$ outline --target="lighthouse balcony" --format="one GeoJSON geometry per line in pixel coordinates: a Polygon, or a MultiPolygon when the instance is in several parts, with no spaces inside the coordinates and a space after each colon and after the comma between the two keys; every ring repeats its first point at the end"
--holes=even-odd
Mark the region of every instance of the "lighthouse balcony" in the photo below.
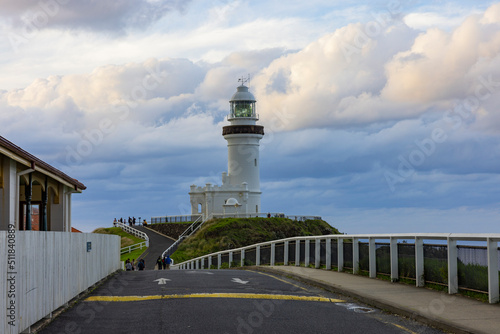
{"type": "Polygon", "coordinates": [[[223,129],[223,136],[233,134],[255,134],[264,135],[264,127],[259,125],[231,125],[229,126],[224,126],[223,129]]]}

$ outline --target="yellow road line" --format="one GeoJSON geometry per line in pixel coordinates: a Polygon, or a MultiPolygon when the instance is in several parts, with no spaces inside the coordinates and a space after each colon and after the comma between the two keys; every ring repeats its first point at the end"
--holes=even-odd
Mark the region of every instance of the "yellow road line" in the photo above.
{"type": "Polygon", "coordinates": [[[162,295],[140,296],[92,296],[85,299],[88,302],[94,301],[111,302],[119,302],[142,301],[148,300],[171,299],[202,298],[222,298],[245,299],[265,299],[286,300],[305,301],[328,302],[336,303],[340,302],[344,302],[343,300],[312,296],[277,295],[275,294],[260,294],[238,293],[201,293],[197,294],[187,294],[181,295],[177,294],[171,295],[162,295]]]}
{"type": "Polygon", "coordinates": [[[418,334],[415,332],[411,331],[411,330],[404,327],[400,325],[393,323],[388,323],[393,325],[394,325],[394,326],[407,332],[413,334],[418,334]]]}
{"type": "Polygon", "coordinates": [[[261,274],[261,275],[265,275],[273,278],[277,280],[288,284],[298,288],[309,292],[309,290],[305,288],[287,281],[283,279],[282,279],[270,274],[257,271],[247,270],[248,271],[261,274]]]}

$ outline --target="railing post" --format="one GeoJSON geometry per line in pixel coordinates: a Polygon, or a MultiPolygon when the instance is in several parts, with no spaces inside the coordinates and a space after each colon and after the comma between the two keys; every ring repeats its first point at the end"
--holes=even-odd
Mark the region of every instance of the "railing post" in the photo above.
{"type": "Polygon", "coordinates": [[[337,252],[338,262],[337,260],[338,267],[338,271],[341,272],[343,271],[344,263],[344,253],[343,240],[342,238],[338,238],[337,241],[337,252]]]}
{"type": "Polygon", "coordinates": [[[458,291],[458,257],[457,244],[456,240],[448,237],[447,244],[448,269],[448,294],[456,294],[458,291]]]}
{"type": "Polygon", "coordinates": [[[320,254],[321,246],[321,239],[317,238],[316,237],[315,244],[315,267],[316,269],[320,268],[321,252],[320,254]]]}
{"type": "Polygon", "coordinates": [[[499,270],[498,263],[498,242],[491,239],[487,237],[487,246],[488,268],[488,291],[489,303],[495,303],[499,302],[499,278],[498,274],[499,270]]]}
{"type": "Polygon", "coordinates": [[[296,240],[295,255],[295,266],[300,266],[300,239],[298,239],[296,240]]]}
{"type": "Polygon", "coordinates": [[[286,266],[288,265],[289,257],[289,242],[288,240],[284,242],[284,265],[286,266]]]}
{"type": "Polygon", "coordinates": [[[260,245],[256,247],[256,265],[259,266],[260,264],[260,245]]]}
{"type": "Polygon", "coordinates": [[[222,256],[220,252],[218,255],[218,262],[217,269],[220,269],[221,268],[222,256]]]}
{"type": "Polygon", "coordinates": [[[276,243],[274,242],[272,242],[271,245],[271,254],[270,265],[273,266],[275,265],[275,247],[276,243]]]}
{"type": "Polygon", "coordinates": [[[305,262],[304,266],[307,267],[309,266],[310,260],[310,241],[311,240],[307,239],[305,241],[305,262]]]}
{"type": "Polygon", "coordinates": [[[245,264],[245,249],[242,249],[241,252],[241,256],[240,263],[241,261],[241,266],[242,268],[245,264]]]}
{"type": "Polygon", "coordinates": [[[416,286],[418,287],[422,287],[425,285],[424,272],[424,248],[423,239],[416,236],[415,241],[415,264],[416,286]]]}
{"type": "Polygon", "coordinates": [[[391,281],[394,282],[398,281],[399,279],[398,257],[398,246],[397,239],[392,237],[390,239],[390,256],[391,276],[391,281]]]}
{"type": "Polygon", "coordinates": [[[353,264],[353,274],[358,274],[359,272],[359,239],[357,238],[353,238],[352,241],[352,252],[353,260],[352,258],[353,264]]]}
{"type": "Polygon", "coordinates": [[[203,271],[204,267],[205,258],[203,258],[200,260],[201,264],[200,262],[200,267],[203,271]]]}
{"type": "Polygon", "coordinates": [[[326,258],[326,268],[327,270],[331,270],[331,238],[326,238],[326,246],[325,244],[326,252],[325,256],[326,258]]]}
{"type": "Polygon", "coordinates": [[[376,278],[377,275],[376,270],[376,243],[374,238],[369,238],[369,277],[372,278],[376,278]]]}
{"type": "Polygon", "coordinates": [[[233,261],[233,253],[231,250],[229,253],[229,268],[231,268],[231,264],[233,261]]]}
{"type": "Polygon", "coordinates": [[[199,270],[200,268],[200,261],[198,258],[196,261],[196,270],[199,270]]]}
{"type": "Polygon", "coordinates": [[[211,269],[212,263],[212,257],[210,254],[208,257],[208,269],[211,269]]]}

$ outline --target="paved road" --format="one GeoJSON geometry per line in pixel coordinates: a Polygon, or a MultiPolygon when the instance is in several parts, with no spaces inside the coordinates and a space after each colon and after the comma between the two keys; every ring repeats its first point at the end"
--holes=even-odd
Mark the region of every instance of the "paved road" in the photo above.
{"type": "Polygon", "coordinates": [[[138,258],[144,258],[146,266],[146,270],[153,270],[155,266],[157,258],[171,245],[176,241],[171,239],[144,227],[140,226],[135,226],[133,227],[147,234],[149,238],[149,248],[138,258]]]}
{"type": "Polygon", "coordinates": [[[402,333],[441,333],[435,330],[399,317],[392,316],[319,289],[310,287],[280,276],[244,270],[182,270],[153,271],[121,272],[110,279],[83,301],[63,313],[40,333],[90,333],[94,334],[115,333],[302,333],[379,333],[383,334],[402,333]]]}

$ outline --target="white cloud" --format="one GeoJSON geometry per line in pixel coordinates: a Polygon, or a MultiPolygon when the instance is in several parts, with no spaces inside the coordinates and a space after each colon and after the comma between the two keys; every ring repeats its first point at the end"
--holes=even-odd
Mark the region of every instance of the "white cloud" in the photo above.
{"type": "Polygon", "coordinates": [[[301,31],[310,23],[309,19],[284,17],[251,19],[235,24],[234,13],[248,4],[238,1],[211,13],[219,18],[210,24],[206,20],[189,31],[189,23],[175,31],[140,36],[137,32],[118,39],[103,38],[89,32],[78,32],[75,36],[93,41],[77,47],[77,38],[47,28],[20,51],[21,59],[11,64],[7,57],[1,60],[13,66],[8,73],[37,72],[48,66],[51,73],[20,89],[0,91],[0,118],[3,136],[83,181],[90,189],[75,198],[75,221],[92,221],[85,207],[95,206],[105,215],[109,198],[115,198],[112,215],[120,216],[154,214],[181,213],[189,199],[187,193],[189,184],[217,183],[226,165],[226,143],[220,134],[238,78],[251,74],[250,89],[257,99],[257,109],[266,134],[261,142],[261,175],[264,210],[338,217],[341,230],[351,232],[347,226],[359,217],[359,232],[375,232],[375,217],[420,215],[426,219],[441,219],[446,211],[452,215],[460,206],[490,220],[497,197],[500,116],[498,112],[500,81],[500,5],[493,6],[481,15],[475,14],[461,21],[460,25],[446,30],[432,27],[419,31],[393,19],[375,27],[373,23],[352,23],[305,44],[310,35],[301,31]],[[435,142],[420,164],[391,190],[384,175],[387,170],[397,174],[400,156],[408,160],[440,128],[446,140],[435,142]],[[195,57],[165,58],[157,54],[188,54],[192,51],[195,57]],[[47,44],[39,53],[25,57],[43,43],[47,44]],[[87,64],[81,64],[92,49],[96,49],[87,64]],[[355,212],[369,209],[373,217],[355,212]],[[53,41],[54,36],[63,36],[61,44],[53,41]],[[217,60],[213,62],[189,60],[201,58],[217,60]],[[111,50],[117,55],[109,62],[111,50]],[[60,67],[53,60],[62,59],[60,67]]]}
{"type": "Polygon", "coordinates": [[[124,0],[108,0],[92,1],[88,0],[68,1],[56,0],[35,2],[28,0],[0,0],[0,5],[2,9],[0,16],[6,17],[11,24],[21,30],[40,29],[59,27],[74,29],[81,29],[121,31],[129,27],[144,27],[158,20],[172,10],[183,10],[190,1],[170,1],[124,0]]]}

